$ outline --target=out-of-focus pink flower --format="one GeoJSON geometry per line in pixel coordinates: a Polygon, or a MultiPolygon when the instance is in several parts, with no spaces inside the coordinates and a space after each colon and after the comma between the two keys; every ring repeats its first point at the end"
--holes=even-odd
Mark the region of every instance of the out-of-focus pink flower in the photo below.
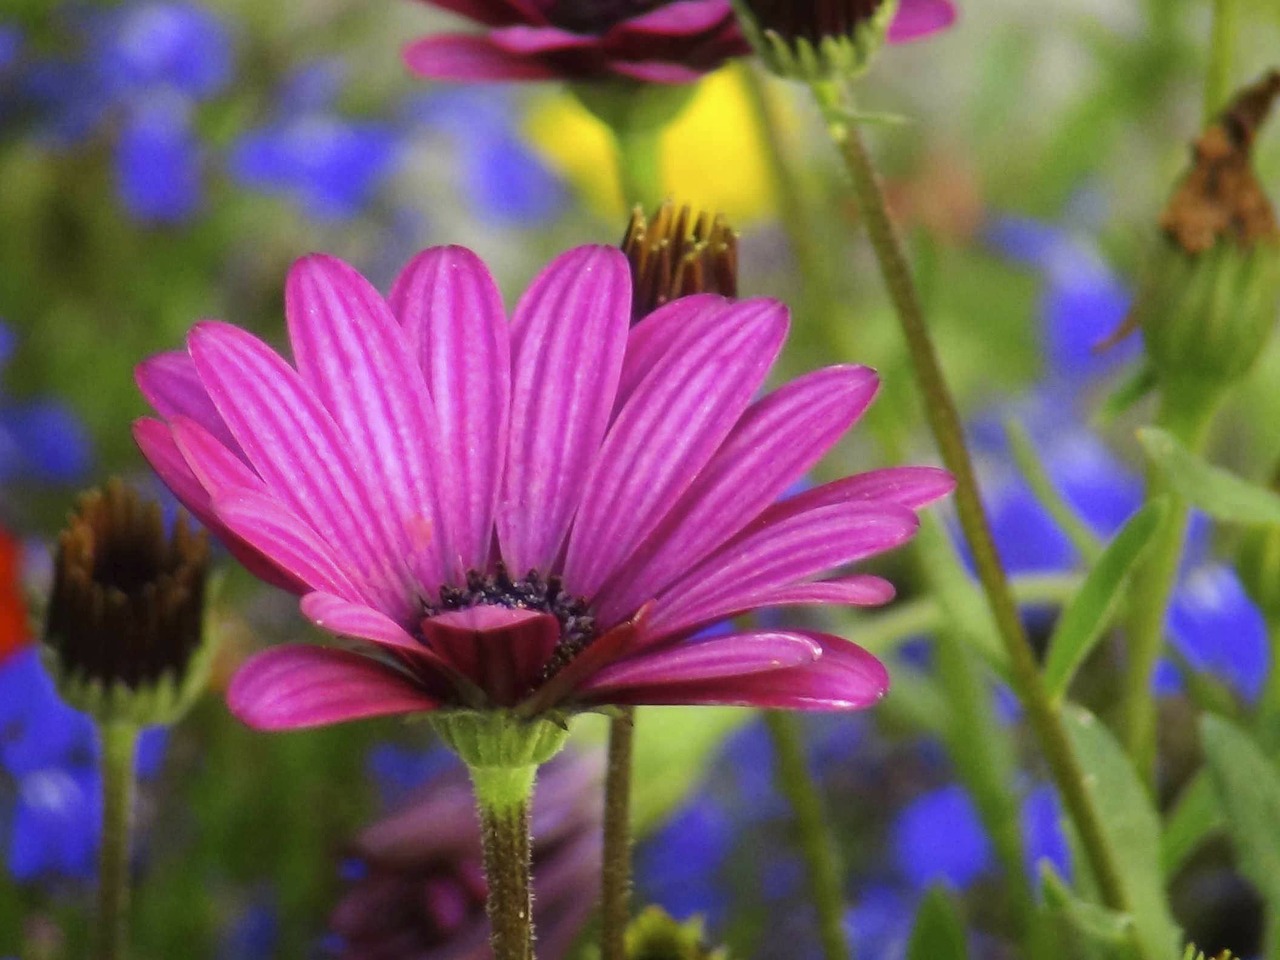
{"type": "Polygon", "coordinates": [[[857,366],[827,367],[758,397],[786,336],[789,316],[780,302],[701,295],[676,299],[633,326],[628,260],[614,247],[581,247],[559,257],[532,283],[508,323],[496,285],[479,257],[457,247],[425,250],[399,276],[388,302],[354,269],[331,257],[308,256],[290,272],[285,303],[294,366],[245,330],[212,321],[194,327],[185,353],[163,354],[139,366],[140,389],[166,420],[142,419],[134,427],[139,446],[167,484],[256,574],[300,594],[302,612],[325,631],[360,641],[359,652],[293,644],[259,653],[241,668],[228,694],[232,711],[258,729],[300,728],[371,716],[449,709],[512,709],[524,716],[610,704],[735,704],[839,711],[870,706],[888,689],[887,672],[874,657],[842,638],[806,630],[738,631],[703,637],[706,626],[761,608],[819,604],[877,605],[893,597],[889,582],[843,568],[908,541],[918,526],[915,510],[950,492],[952,477],[937,468],[895,468],[849,477],[779,501],[862,415],[879,386],[874,370],[857,366]]]}
{"type": "MultiPolygon", "coordinates": [[[[445,34],[421,39],[407,46],[404,58],[412,71],[426,78],[463,81],[585,80],[618,77],[654,83],[687,83],[730,60],[751,52],[727,0],[429,0],[432,4],[471,19],[489,28],[481,34],[445,34]]],[[[888,35],[889,42],[903,42],[926,36],[950,24],[956,15],[950,0],[902,0],[888,35]]],[[[866,0],[855,0],[854,6],[866,5],[866,0]]]]}
{"type": "MultiPolygon", "coordinates": [[[[331,915],[330,927],[342,944],[338,955],[344,960],[485,960],[492,957],[485,911],[486,889],[482,871],[481,844],[473,796],[464,770],[460,765],[432,781],[413,801],[362,831],[351,851],[362,863],[363,876],[348,889],[331,915]]],[[[534,917],[538,933],[538,955],[545,960],[562,960],[598,901],[601,852],[600,840],[602,759],[597,754],[581,755],[570,750],[543,767],[532,812],[534,917]]]]}

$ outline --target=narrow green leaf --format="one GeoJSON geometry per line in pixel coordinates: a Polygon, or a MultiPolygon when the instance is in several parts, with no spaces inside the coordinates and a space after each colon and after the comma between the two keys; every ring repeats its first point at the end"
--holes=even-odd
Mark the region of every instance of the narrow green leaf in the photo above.
{"type": "Polygon", "coordinates": [[[1120,880],[1133,920],[1136,937],[1142,955],[1150,960],[1159,960],[1174,955],[1181,944],[1180,931],[1171,914],[1165,893],[1160,858],[1160,821],[1151,799],[1123,749],[1110,732],[1089,712],[1077,706],[1069,706],[1062,712],[1074,749],[1088,775],[1085,785],[1099,814],[1103,833],[1120,867],[1120,880]]]}
{"type": "Polygon", "coordinates": [[[1153,367],[1148,363],[1144,363],[1124,378],[1112,393],[1104,399],[1094,418],[1098,425],[1104,427],[1110,425],[1156,388],[1157,378],[1153,367]]]}
{"type": "Polygon", "coordinates": [[[1047,861],[1041,867],[1041,883],[1045,907],[1051,911],[1071,948],[1070,956],[1084,956],[1094,960],[1139,960],[1134,939],[1135,929],[1132,916],[1112,911],[1100,905],[1080,899],[1057,874],[1047,861]]]}
{"type": "Polygon", "coordinates": [[[1225,817],[1215,786],[1203,769],[1182,789],[1166,819],[1161,844],[1162,868],[1167,881],[1171,881],[1201,844],[1225,825],[1225,817]]]}
{"type": "Polygon", "coordinates": [[[955,904],[945,890],[936,887],[931,889],[922,902],[917,913],[908,948],[908,960],[967,960],[968,954],[964,925],[955,904]]]}
{"type": "Polygon", "coordinates": [[[1217,716],[1204,715],[1200,724],[1201,738],[1209,769],[1227,820],[1227,826],[1241,872],[1257,887],[1273,913],[1280,913],[1280,834],[1276,831],[1280,822],[1280,772],[1251,736],[1232,723],[1217,716]]]}
{"type": "Polygon", "coordinates": [[[1051,696],[1059,700],[1064,697],[1075,673],[1107,629],[1120,605],[1128,576],[1162,522],[1167,510],[1167,502],[1158,499],[1148,503],[1130,518],[1094,563],[1080,589],[1064,609],[1050,638],[1044,671],[1046,684],[1051,696]]]}
{"type": "Polygon", "coordinates": [[[1166,474],[1173,489],[1192,504],[1216,519],[1232,523],[1262,525],[1280,525],[1280,495],[1207,463],[1190,452],[1173,435],[1157,428],[1149,427],[1138,430],[1138,437],[1152,463],[1166,474]]]}
{"type": "Polygon", "coordinates": [[[1050,477],[1025,427],[1014,419],[1005,422],[1005,431],[1013,459],[1035,497],[1065,534],[1086,562],[1093,563],[1102,551],[1102,545],[1097,536],[1069,505],[1050,477]]]}

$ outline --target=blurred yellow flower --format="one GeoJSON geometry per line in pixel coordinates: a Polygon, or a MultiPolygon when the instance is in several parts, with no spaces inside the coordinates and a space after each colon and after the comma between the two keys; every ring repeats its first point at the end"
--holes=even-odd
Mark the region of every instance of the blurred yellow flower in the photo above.
{"type": "MultiPolygon", "coordinates": [[[[736,228],[774,214],[774,204],[762,130],[751,105],[740,65],[732,65],[704,78],[685,110],[662,136],[663,191],[682,204],[723,213],[736,228]]],[[[534,104],[525,126],[529,140],[545,160],[578,190],[592,209],[603,217],[621,221],[628,212],[623,201],[612,140],[607,128],[566,92],[534,104]]],[[[781,114],[784,103],[773,104],[781,114]]]]}

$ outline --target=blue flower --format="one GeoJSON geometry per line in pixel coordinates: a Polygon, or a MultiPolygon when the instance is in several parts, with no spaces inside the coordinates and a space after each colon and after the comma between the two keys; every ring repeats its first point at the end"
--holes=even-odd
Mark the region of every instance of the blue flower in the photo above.
{"type": "MultiPolygon", "coordinates": [[[[56,483],[72,483],[82,478],[88,471],[92,461],[91,445],[85,428],[70,410],[61,403],[42,400],[7,402],[0,398],[0,484],[26,479],[56,483]]],[[[16,345],[16,338],[8,326],[0,321],[0,370],[10,361],[16,345]]]]}
{"type": "Polygon", "coordinates": [[[900,811],[891,829],[892,860],[898,872],[913,889],[923,890],[936,883],[945,882],[958,889],[966,888],[991,869],[993,862],[992,849],[976,808],[966,791],[959,784],[951,784],[917,796],[900,811]]]}
{"type": "Polygon", "coordinates": [[[22,32],[16,27],[0,23],[0,72],[8,71],[17,61],[22,51],[24,40],[22,32]]]}
{"type": "Polygon", "coordinates": [[[500,226],[535,226],[554,219],[564,207],[569,195],[564,184],[521,139],[516,128],[515,105],[505,91],[462,87],[410,97],[403,112],[408,120],[438,130],[451,139],[457,152],[457,166],[462,172],[462,185],[472,210],[482,220],[500,226]]]}
{"type": "Polygon", "coordinates": [[[135,220],[145,223],[175,223],[185,221],[197,212],[202,198],[201,169],[201,148],[192,128],[189,103],[181,98],[156,97],[138,103],[133,107],[116,144],[115,157],[118,193],[126,209],[135,220]]]}
{"type": "Polygon", "coordinates": [[[173,2],[141,2],[114,8],[91,20],[94,70],[107,86],[121,97],[167,89],[197,100],[208,99],[223,90],[230,80],[232,71],[231,39],[222,21],[213,13],[194,4],[173,2]]]}
{"type": "Polygon", "coordinates": [[[1051,865],[1059,877],[1069,881],[1072,876],[1070,846],[1063,828],[1063,811],[1056,791],[1050,785],[1039,785],[1031,790],[1024,799],[1021,815],[1021,828],[1023,833],[1027,875],[1032,884],[1037,884],[1042,862],[1051,865]]]}
{"type": "MultiPolygon", "coordinates": [[[[12,778],[16,800],[9,815],[0,819],[8,828],[8,836],[0,835],[0,847],[5,849],[7,867],[16,880],[26,882],[50,875],[85,880],[93,875],[101,818],[101,783],[98,769],[99,751],[95,727],[90,718],[66,705],[58,696],[34,646],[29,646],[0,663],[0,774],[12,778]]],[[[162,760],[166,738],[164,730],[145,731],[139,745],[137,772],[144,777],[155,775],[162,760]]]]}
{"type": "Polygon", "coordinates": [[[1127,288],[1108,266],[1093,241],[1070,230],[1027,218],[1008,216],[995,218],[986,228],[987,242],[1008,258],[1037,269],[1045,283],[1039,308],[1045,351],[1053,374],[1075,382],[1102,374],[1135,358],[1141,348],[1136,337],[1100,352],[1095,347],[1120,327],[1128,312],[1132,298],[1127,288]]]}
{"type": "Polygon", "coordinates": [[[285,81],[280,108],[272,122],[241,135],[233,147],[228,163],[231,174],[241,184],[252,189],[291,197],[311,216],[319,220],[342,220],[359,214],[393,170],[401,150],[397,130],[388,124],[347,119],[333,111],[330,104],[337,91],[328,71],[311,66],[285,81]]]}
{"type": "Polygon", "coordinates": [[[662,828],[643,842],[637,851],[636,866],[637,883],[645,900],[662,906],[678,920],[701,914],[713,929],[720,924],[727,913],[728,899],[719,875],[732,846],[735,829],[721,803],[702,792],[685,806],[662,828]]]}
{"type": "Polygon", "coordinates": [[[250,904],[235,920],[221,938],[216,955],[219,960],[266,960],[277,955],[280,936],[280,926],[278,912],[274,904],[268,899],[250,904]]]}
{"type": "Polygon", "coordinates": [[[371,750],[367,760],[368,769],[378,787],[383,808],[393,808],[402,804],[420,788],[452,766],[450,753],[442,750],[421,751],[390,744],[382,744],[371,750]]]}
{"type": "Polygon", "coordinates": [[[914,922],[915,898],[894,885],[874,882],[861,890],[854,906],[846,912],[845,923],[856,956],[861,960],[902,960],[905,956],[914,922]]]}

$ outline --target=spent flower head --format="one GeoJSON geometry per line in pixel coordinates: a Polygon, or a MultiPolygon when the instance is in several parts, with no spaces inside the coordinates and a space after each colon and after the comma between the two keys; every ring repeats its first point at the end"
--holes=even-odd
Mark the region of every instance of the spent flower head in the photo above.
{"type": "Polygon", "coordinates": [[[178,517],[171,535],[166,535],[160,504],[145,501],[115,479],[102,488],[84,494],[59,537],[44,638],[62,692],[68,702],[104,721],[125,720],[145,725],[174,722],[203,686],[209,658],[203,639],[203,616],[210,551],[206,533],[192,529],[185,514],[178,517]]]}
{"type": "Polygon", "coordinates": [[[633,288],[633,321],[638,321],[670,301],[699,293],[713,293],[732,299],[738,295],[738,236],[722,215],[696,212],[688,204],[677,208],[673,201],[667,199],[649,219],[638,205],[634,210],[621,245],[631,267],[633,288]]]}

